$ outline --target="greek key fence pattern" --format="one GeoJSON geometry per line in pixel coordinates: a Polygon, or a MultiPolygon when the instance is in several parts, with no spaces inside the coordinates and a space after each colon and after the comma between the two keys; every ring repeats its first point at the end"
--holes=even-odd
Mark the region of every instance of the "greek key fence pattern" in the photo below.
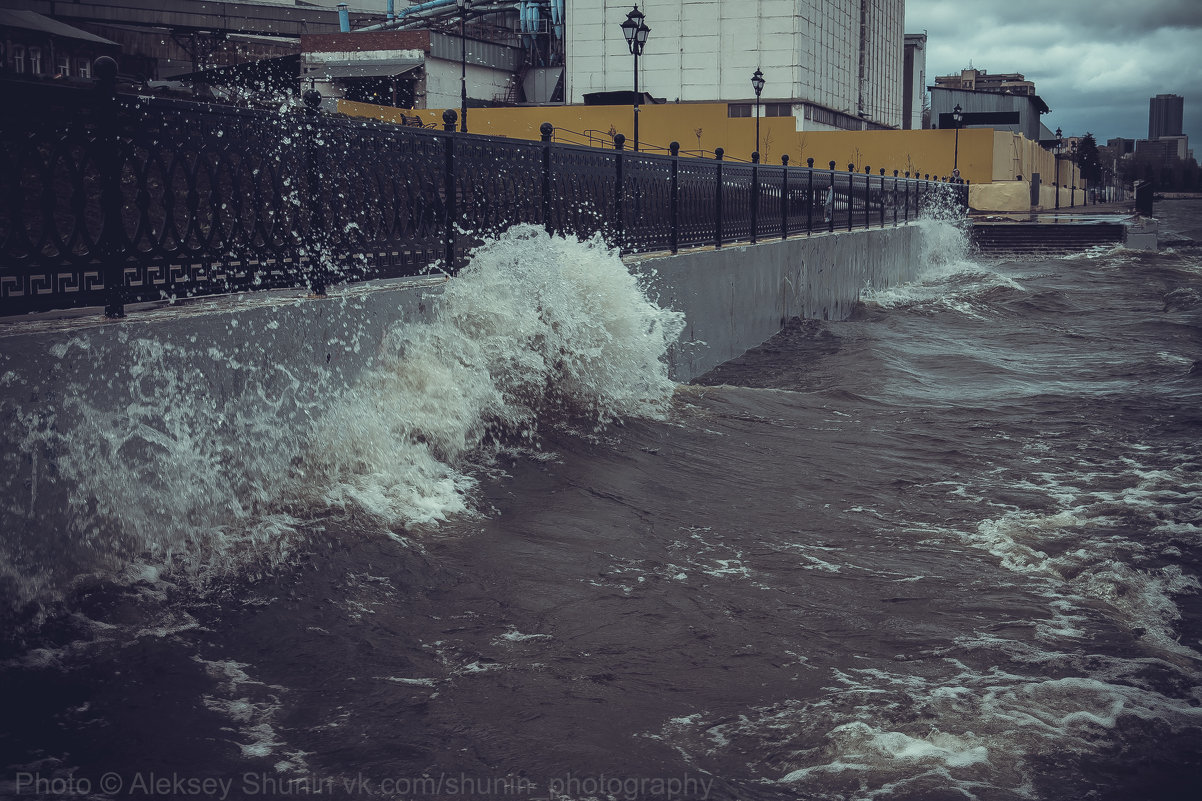
{"type": "Polygon", "coordinates": [[[627,151],[619,134],[613,150],[551,143],[552,127],[544,123],[541,143],[454,133],[454,112],[448,112],[442,132],[323,114],[312,95],[303,106],[267,111],[116,94],[113,75],[102,75],[93,89],[4,82],[0,102],[13,111],[0,120],[0,315],[101,305],[109,316],[122,316],[128,303],[285,287],[307,287],[317,294],[338,283],[457,270],[482,240],[520,222],[542,225],[552,232],[586,238],[599,234],[623,252],[652,252],[902,224],[920,215],[937,189],[966,206],[968,188],[915,177],[816,168],[739,162],[684,157],[627,151]]]}

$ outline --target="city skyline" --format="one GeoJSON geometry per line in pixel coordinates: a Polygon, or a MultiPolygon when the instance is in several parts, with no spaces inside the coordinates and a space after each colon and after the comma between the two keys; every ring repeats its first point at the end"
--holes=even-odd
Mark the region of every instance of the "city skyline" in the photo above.
{"type": "Polygon", "coordinates": [[[906,32],[928,32],[927,85],[932,85],[936,75],[954,74],[970,66],[992,72],[1020,72],[1035,83],[1036,90],[1052,110],[1042,120],[1052,130],[1060,126],[1067,136],[1092,132],[1100,144],[1111,138],[1147,139],[1150,99],[1158,94],[1176,94],[1184,97],[1184,129],[1194,150],[1202,140],[1202,59],[1197,44],[1202,33],[1202,4],[1194,0],[1149,0],[1137,4],[1119,0],[1070,0],[1057,4],[1027,0],[1012,0],[1004,4],[974,0],[906,0],[906,32]]]}

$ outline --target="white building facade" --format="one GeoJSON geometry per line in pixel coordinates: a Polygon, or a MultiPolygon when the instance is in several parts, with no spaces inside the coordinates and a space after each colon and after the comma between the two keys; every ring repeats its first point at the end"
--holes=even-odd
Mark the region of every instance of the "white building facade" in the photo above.
{"type": "MultiPolygon", "coordinates": [[[[758,67],[767,82],[760,101],[778,108],[789,103],[801,129],[829,130],[903,126],[904,0],[646,0],[638,4],[651,30],[639,66],[639,89],[668,102],[755,101],[750,79],[758,67]]],[[[587,93],[633,89],[633,60],[619,27],[632,7],[630,0],[567,0],[565,42],[566,98],[569,103],[582,103],[587,93]]]]}

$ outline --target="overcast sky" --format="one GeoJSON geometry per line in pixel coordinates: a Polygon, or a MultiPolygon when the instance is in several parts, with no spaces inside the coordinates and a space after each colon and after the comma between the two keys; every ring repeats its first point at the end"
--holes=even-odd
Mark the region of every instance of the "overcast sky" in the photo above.
{"type": "Polygon", "coordinates": [[[1062,128],[1066,136],[1092,132],[1100,144],[1113,137],[1148,138],[1149,98],[1162,92],[1184,96],[1184,129],[1197,156],[1202,156],[1202,0],[906,0],[906,33],[928,32],[927,84],[933,84],[935,76],[953,74],[970,66],[993,73],[1023,73],[1052,111],[1041,119],[1050,130],[1062,128]]]}

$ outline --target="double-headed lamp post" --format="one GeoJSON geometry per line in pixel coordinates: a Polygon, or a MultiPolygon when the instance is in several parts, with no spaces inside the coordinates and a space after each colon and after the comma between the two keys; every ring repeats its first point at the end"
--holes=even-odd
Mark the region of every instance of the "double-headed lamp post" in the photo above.
{"type": "Polygon", "coordinates": [[[756,137],[755,152],[759,154],[760,148],[760,96],[765,85],[765,81],[761,70],[757,67],[751,79],[751,83],[756,97],[755,115],[756,119],[756,137]]]}
{"type": "Polygon", "coordinates": [[[1073,141],[1071,145],[1070,168],[1070,208],[1075,206],[1075,192],[1076,172],[1075,168],[1077,156],[1077,142],[1073,141]]]}
{"type": "Polygon", "coordinates": [[[639,151],[639,113],[638,60],[644,48],[650,29],[644,22],[645,16],[638,8],[636,4],[628,14],[626,19],[621,25],[623,35],[630,51],[634,58],[634,150],[639,151]]]}
{"type": "Polygon", "coordinates": [[[1056,148],[1054,156],[1055,170],[1055,177],[1054,184],[1056,196],[1055,201],[1055,207],[1058,209],[1060,205],[1059,182],[1059,161],[1063,143],[1062,138],[1062,130],[1059,126],[1055,131],[1056,137],[1056,148]]]}
{"type": "Polygon", "coordinates": [[[954,107],[952,116],[955,128],[955,142],[954,151],[953,176],[958,178],[958,133],[964,118],[961,106],[958,104],[954,107]]]}
{"type": "Polygon", "coordinates": [[[466,78],[466,49],[465,26],[466,17],[471,4],[471,0],[456,0],[459,12],[461,51],[461,101],[460,114],[461,132],[467,133],[467,101],[466,78]]]}

